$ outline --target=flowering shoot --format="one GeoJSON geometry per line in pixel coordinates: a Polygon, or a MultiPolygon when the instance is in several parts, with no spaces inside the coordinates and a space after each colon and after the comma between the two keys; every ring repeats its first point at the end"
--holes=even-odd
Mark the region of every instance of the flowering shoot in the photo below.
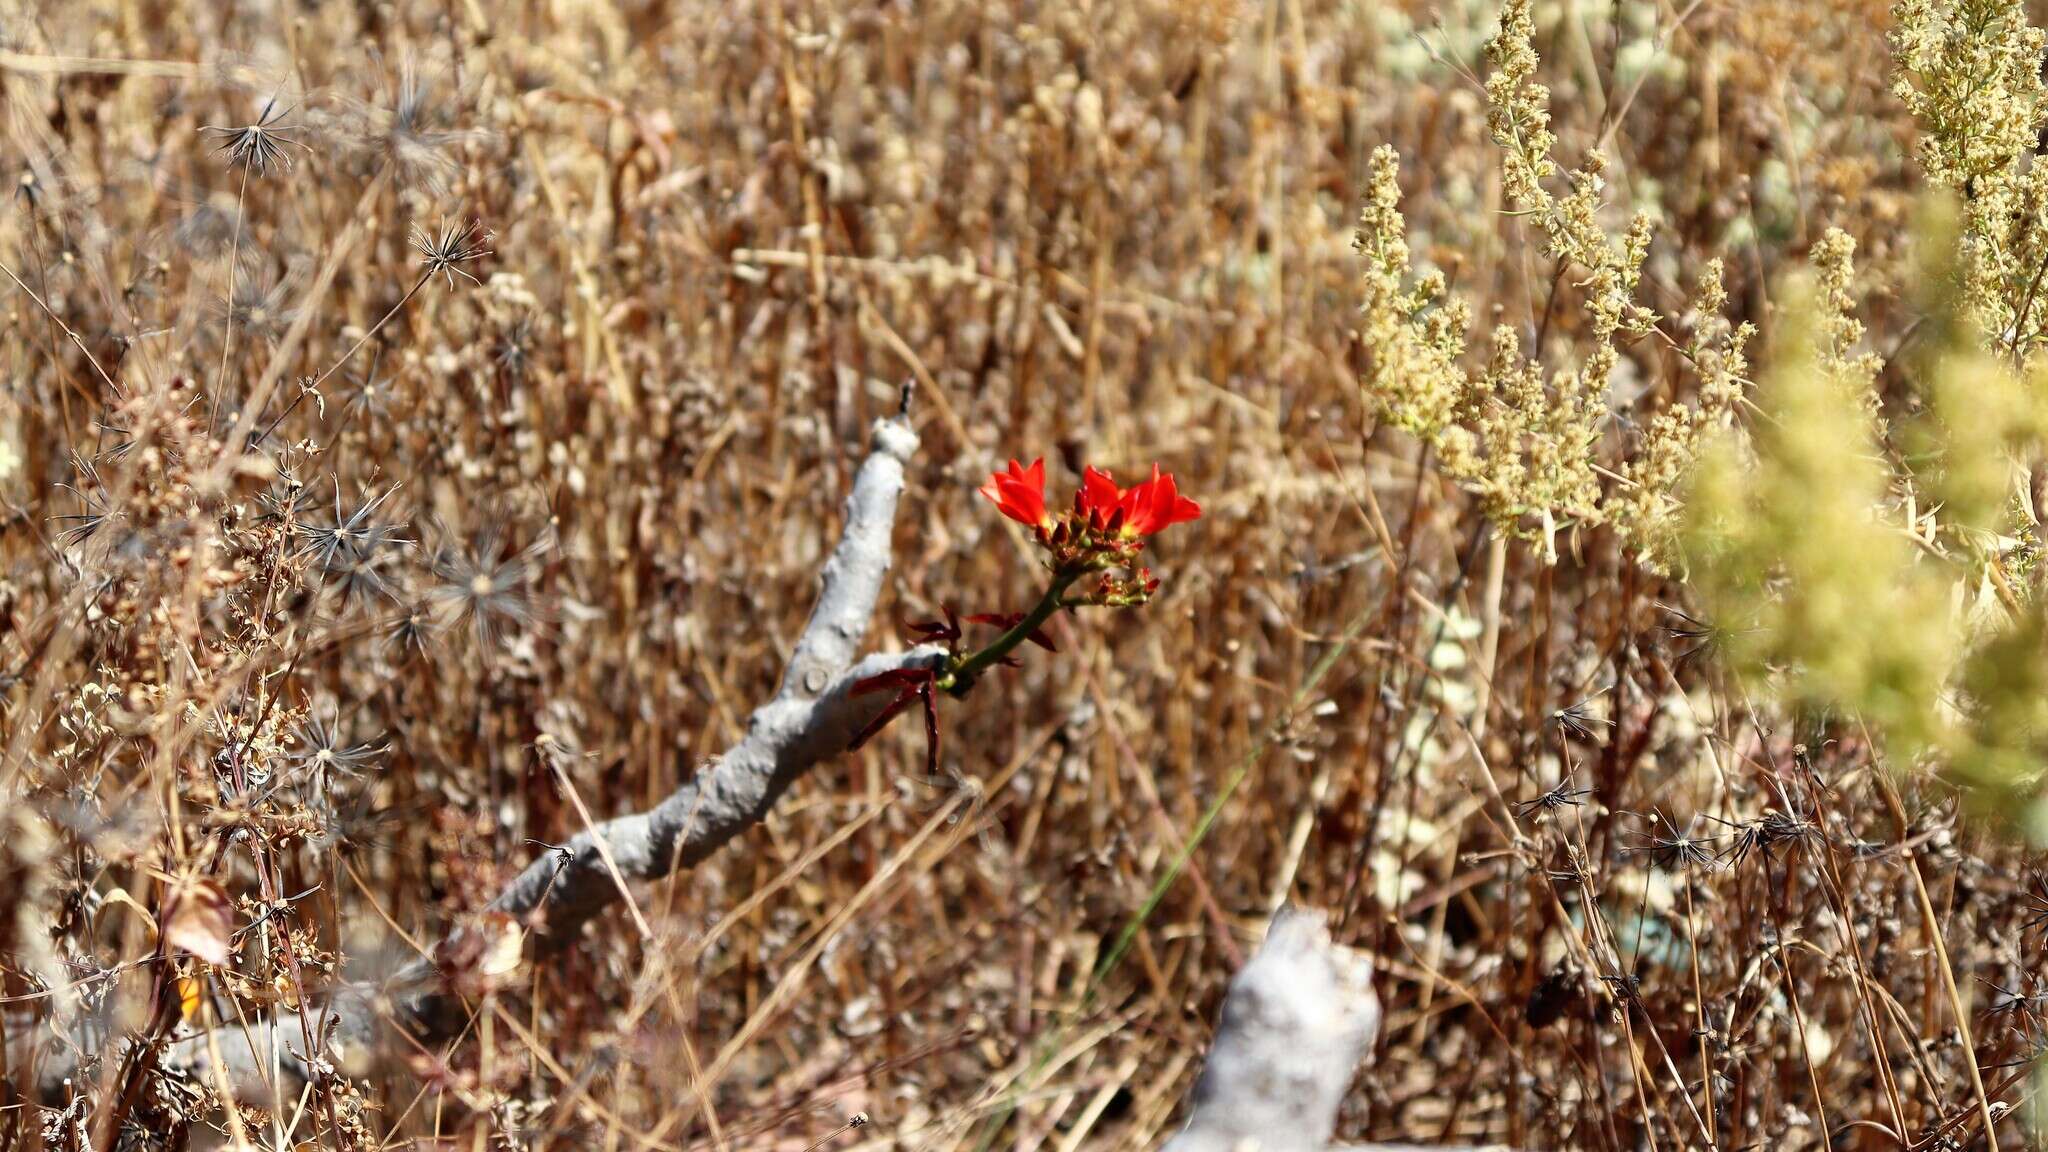
{"type": "Polygon", "coordinates": [[[1107,472],[1090,465],[1068,511],[1054,516],[1046,503],[1044,461],[1039,457],[1027,467],[1013,459],[977,490],[1006,517],[1030,528],[1038,545],[1046,551],[1050,582],[1036,605],[1028,612],[976,613],[963,618],[968,622],[1002,629],[1001,635],[978,651],[962,652],[962,619],[949,604],[942,606],[944,619],[904,624],[905,631],[922,643],[943,646],[948,660],[936,670],[892,670],[853,684],[854,695],[893,692],[891,700],[852,744],[857,749],[898,714],[921,702],[927,724],[929,769],[937,771],[936,693],[964,696],[981,674],[994,665],[1016,666],[1013,650],[1026,642],[1057,652],[1045,626],[1058,611],[1086,606],[1125,608],[1147,603],[1161,582],[1138,561],[1148,538],[1173,525],[1197,520],[1203,512],[1196,501],[1180,494],[1175,478],[1155,464],[1150,477],[1126,489],[1107,472]],[[1091,575],[1085,591],[1069,594],[1069,589],[1091,575]]]}

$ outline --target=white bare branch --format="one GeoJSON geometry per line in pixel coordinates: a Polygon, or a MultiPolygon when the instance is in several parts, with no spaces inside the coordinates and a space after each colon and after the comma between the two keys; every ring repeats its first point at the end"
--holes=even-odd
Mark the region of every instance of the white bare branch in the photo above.
{"type": "Polygon", "coordinates": [[[1411,1145],[1332,1145],[1336,1114],[1358,1065],[1374,1041],[1382,1017],[1368,956],[1332,942],[1321,914],[1289,908],[1276,915],[1261,950],[1231,981],[1209,1056],[1194,1089],[1188,1126],[1164,1146],[1163,1152],[1405,1152],[1411,1145]]]}

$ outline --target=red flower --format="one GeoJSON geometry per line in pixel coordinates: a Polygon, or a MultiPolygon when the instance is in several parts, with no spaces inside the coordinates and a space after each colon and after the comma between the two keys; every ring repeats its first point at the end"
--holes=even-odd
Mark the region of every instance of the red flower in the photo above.
{"type": "Polygon", "coordinates": [[[1082,488],[1077,495],[1077,511],[1097,530],[1104,530],[1117,511],[1124,494],[1109,474],[1089,465],[1084,471],[1082,488]]]}
{"type": "Polygon", "coordinates": [[[1155,464],[1151,478],[1128,489],[1119,488],[1110,475],[1091,466],[1084,473],[1083,485],[1077,499],[1077,509],[1097,532],[1112,532],[1128,538],[1148,536],[1174,524],[1198,519],[1202,512],[1198,503],[1178,494],[1176,481],[1155,464]]]}
{"type": "Polygon", "coordinates": [[[1155,462],[1151,478],[1125,491],[1118,504],[1124,513],[1122,531],[1125,535],[1148,536],[1174,524],[1194,520],[1200,517],[1201,509],[1197,501],[1178,495],[1176,482],[1171,474],[1163,474],[1155,462]]]}
{"type": "Polygon", "coordinates": [[[991,501],[1008,518],[1037,529],[1049,527],[1052,519],[1046,509],[1044,496],[1045,478],[1043,459],[1039,458],[1028,468],[1024,468],[1013,458],[1009,463],[1007,472],[992,473],[989,483],[979,489],[979,493],[991,501]]]}

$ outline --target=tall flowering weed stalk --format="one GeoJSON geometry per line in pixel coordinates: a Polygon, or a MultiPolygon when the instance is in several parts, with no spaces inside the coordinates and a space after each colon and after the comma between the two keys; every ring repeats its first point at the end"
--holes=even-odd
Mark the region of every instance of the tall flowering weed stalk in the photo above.
{"type": "Polygon", "coordinates": [[[1853,311],[1853,244],[1832,229],[1811,254],[1813,269],[1783,286],[1784,312],[1757,401],[1761,415],[1744,433],[1721,436],[1704,452],[1686,504],[1684,537],[1690,582],[1708,616],[1729,622],[1729,665],[1757,696],[1858,719],[1877,738],[1893,767],[1927,766],[1968,791],[1980,809],[2048,843],[2048,799],[2042,788],[2048,755],[2048,612],[2032,570],[2037,545],[2004,534],[2022,516],[2012,461],[2040,457],[2048,442],[2048,382],[2039,363],[2024,372],[1975,337],[1968,294],[1968,251],[1952,213],[1938,206],[1922,215],[1918,303],[1927,336],[1895,366],[1928,401],[1925,411],[1887,421],[1875,391],[1880,358],[1861,348],[1865,330],[1853,311]],[[1882,449],[1887,441],[1903,445],[1910,468],[1882,449]]]}
{"type": "Polygon", "coordinates": [[[1530,0],[1510,0],[1486,52],[1492,70],[1486,85],[1489,133],[1501,153],[1502,185],[1513,211],[1535,227],[1558,271],[1558,289],[1569,283],[1581,294],[1586,346],[1577,364],[1546,371],[1542,361],[1547,323],[1529,338],[1505,324],[1494,327],[1482,364],[1468,368],[1472,306],[1450,295],[1441,272],[1414,270],[1400,198],[1398,153],[1385,145],[1375,152],[1354,245],[1365,262],[1360,340],[1371,356],[1360,384],[1384,420],[1431,445],[1440,469],[1477,497],[1487,517],[1505,532],[1540,543],[1545,561],[1556,560],[1558,536],[1577,528],[1611,527],[1653,564],[1671,554],[1679,508],[1675,493],[1708,431],[1727,424],[1748,386],[1746,348],[1753,329],[1728,323],[1721,263],[1713,260],[1700,271],[1690,307],[1690,338],[1681,342],[1662,332],[1660,315],[1635,299],[1654,231],[1650,216],[1638,212],[1617,238],[1602,225],[1608,161],[1596,148],[1568,173],[1554,160],[1548,90],[1534,79],[1538,65],[1530,0]],[[1634,438],[1611,435],[1616,415],[1610,396],[1624,343],[1647,338],[1666,339],[1689,366],[1697,388],[1691,403],[1666,403],[1634,438]]]}
{"type": "Polygon", "coordinates": [[[2048,37],[2028,21],[2026,6],[2018,0],[1900,0],[1894,5],[1891,39],[1895,69],[1893,91],[1921,126],[1916,156],[1930,184],[1958,192],[1964,204],[1960,244],[1963,308],[1991,344],[2023,366],[2038,358],[2048,338],[2048,321],[2041,294],[2043,270],[2048,268],[2048,167],[2035,159],[2036,140],[2048,120],[2048,91],[2039,68],[2048,37]]]}
{"type": "Polygon", "coordinates": [[[1174,525],[1194,521],[1203,514],[1198,502],[1180,493],[1176,479],[1154,463],[1150,477],[1130,487],[1119,486],[1109,472],[1089,466],[1068,510],[1055,514],[1047,503],[1045,464],[1041,457],[1027,467],[1013,459],[977,491],[1004,516],[1028,528],[1044,556],[1047,586],[1035,605],[1025,612],[971,614],[964,622],[1002,629],[995,639],[975,650],[964,649],[962,620],[949,605],[942,620],[913,623],[907,629],[920,640],[945,646],[947,658],[939,667],[893,669],[853,684],[853,694],[895,693],[887,706],[858,733],[851,747],[858,748],[903,711],[921,704],[926,727],[928,769],[936,775],[939,741],[937,695],[964,696],[990,667],[1016,665],[1013,651],[1028,641],[1050,652],[1058,649],[1043,629],[1058,612],[1082,607],[1131,608],[1148,602],[1161,583],[1141,561],[1148,538],[1174,525]]]}

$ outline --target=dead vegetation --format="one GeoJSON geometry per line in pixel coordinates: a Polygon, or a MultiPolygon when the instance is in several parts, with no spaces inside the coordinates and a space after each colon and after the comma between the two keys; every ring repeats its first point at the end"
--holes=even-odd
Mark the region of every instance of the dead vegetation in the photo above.
{"type": "MultiPolygon", "coordinates": [[[[1748,623],[1708,612],[1682,563],[1645,562],[1673,508],[1640,500],[1644,437],[1675,403],[1739,424],[1767,418],[1699,360],[1750,321],[1772,345],[1787,275],[1854,239],[1846,356],[1880,353],[1866,387],[1890,414],[1921,404],[1911,352],[1932,331],[1912,263],[1922,127],[1893,92],[1887,11],[1872,2],[1560,4],[1533,11],[1530,47],[1565,171],[1601,149],[1605,197],[1552,235],[1502,156],[1486,90],[1494,5],[1079,3],[154,3],[2,4],[0,312],[0,1030],[0,1149],[157,1148],[1144,1149],[1176,1131],[1225,987],[1283,902],[1330,910],[1335,938],[1374,956],[1383,1023],[1339,1113],[1339,1138],[1532,1148],[1946,1148],[2027,1146],[2036,1049],[2048,1038],[2048,885],[2012,823],[1968,809],[1940,764],[1894,762],[1859,716],[1764,690],[1731,665],[1748,623]],[[973,493],[1005,459],[1044,455],[1062,492],[1092,463],[1129,475],[1159,460],[1205,509],[1149,553],[1162,587],[1142,611],[1057,616],[1044,651],[948,700],[936,775],[914,719],[798,779],[768,817],[672,880],[589,889],[611,914],[549,926],[490,907],[523,870],[543,888],[575,836],[711,777],[790,664],[875,423],[909,382],[915,438],[866,650],[910,650],[916,620],[1027,610],[1044,585],[1029,538],[973,493]],[[1485,333],[1503,327],[1531,363],[1582,372],[1577,454],[1468,397],[1444,409],[1572,470],[1561,518],[1517,500],[1486,463],[1385,420],[1384,360],[1356,236],[1379,145],[1398,150],[1399,237],[1485,333]],[[1655,225],[1595,288],[1576,267],[1637,210],[1655,225]],[[430,971],[436,1012],[409,998],[430,971]]],[[[2011,543],[1960,559],[1909,500],[1910,548],[1977,574],[2016,619],[2036,597],[2030,516],[2011,543]]],[[[2004,269],[2005,324],[2032,334],[2027,275],[2004,269]]],[[[1444,363],[1485,382],[1489,351],[1461,338],[1444,363]]],[[[2025,237],[2021,190],[1992,224],[2025,237]]],[[[1903,473],[1914,445],[1877,440],[1903,473]]]]}

